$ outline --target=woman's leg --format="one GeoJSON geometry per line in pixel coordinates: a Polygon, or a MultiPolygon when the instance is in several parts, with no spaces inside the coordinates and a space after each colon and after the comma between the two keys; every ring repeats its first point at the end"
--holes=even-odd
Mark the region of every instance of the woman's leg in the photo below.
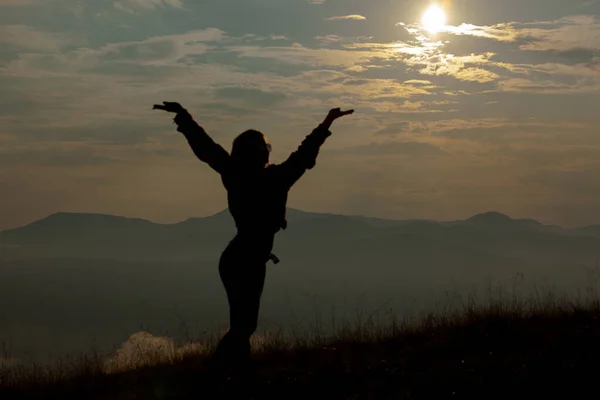
{"type": "Polygon", "coordinates": [[[266,265],[260,266],[245,266],[247,269],[232,276],[225,275],[224,282],[228,296],[230,315],[230,328],[227,335],[232,345],[233,357],[233,362],[238,361],[242,363],[250,361],[251,352],[250,339],[257,327],[261,297],[264,285],[266,265]]]}
{"type": "Polygon", "coordinates": [[[243,246],[236,246],[233,241],[224,252],[220,262],[219,270],[221,278],[227,294],[230,314],[230,328],[217,347],[216,355],[228,364],[248,364],[251,358],[250,338],[257,328],[261,297],[264,286],[266,271],[266,264],[262,257],[255,257],[252,251],[244,251],[243,246]]]}

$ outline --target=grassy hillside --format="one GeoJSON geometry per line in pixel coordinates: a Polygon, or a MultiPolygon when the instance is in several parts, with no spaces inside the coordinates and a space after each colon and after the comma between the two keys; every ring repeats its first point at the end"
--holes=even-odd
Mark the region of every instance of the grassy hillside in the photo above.
{"type": "Polygon", "coordinates": [[[323,337],[317,325],[310,335],[290,329],[275,331],[265,337],[255,339],[256,372],[250,382],[211,373],[205,361],[215,338],[202,343],[194,342],[181,346],[158,340],[139,347],[133,342],[134,352],[114,354],[110,362],[99,355],[89,355],[51,367],[24,368],[6,363],[0,365],[0,399],[20,398],[179,399],[244,398],[305,399],[309,397],[335,399],[422,399],[473,398],[534,399],[561,396],[576,397],[585,393],[592,398],[600,396],[600,389],[595,381],[600,360],[600,303],[596,296],[582,296],[576,299],[560,299],[548,295],[528,301],[516,301],[508,297],[500,297],[478,305],[469,300],[460,310],[446,310],[401,321],[390,315],[382,320],[367,316],[351,326],[343,325],[334,337],[323,337]]]}

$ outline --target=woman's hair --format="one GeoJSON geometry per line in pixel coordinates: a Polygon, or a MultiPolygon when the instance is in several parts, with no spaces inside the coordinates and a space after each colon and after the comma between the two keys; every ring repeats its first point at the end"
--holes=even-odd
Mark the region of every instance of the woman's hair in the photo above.
{"type": "Polygon", "coordinates": [[[239,165],[242,165],[250,167],[254,166],[259,167],[263,167],[267,165],[269,161],[269,152],[267,148],[267,141],[264,135],[259,131],[251,129],[240,134],[234,139],[231,154],[232,159],[239,165]]]}

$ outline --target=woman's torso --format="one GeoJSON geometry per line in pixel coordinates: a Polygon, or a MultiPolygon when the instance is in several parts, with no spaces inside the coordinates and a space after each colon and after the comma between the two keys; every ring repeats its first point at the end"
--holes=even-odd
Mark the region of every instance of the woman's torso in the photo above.
{"type": "Polygon", "coordinates": [[[273,235],[280,229],[285,226],[285,217],[288,189],[284,186],[279,178],[276,166],[270,166],[257,170],[251,171],[237,170],[232,167],[222,175],[222,180],[228,194],[228,206],[240,234],[265,236],[273,235]]]}

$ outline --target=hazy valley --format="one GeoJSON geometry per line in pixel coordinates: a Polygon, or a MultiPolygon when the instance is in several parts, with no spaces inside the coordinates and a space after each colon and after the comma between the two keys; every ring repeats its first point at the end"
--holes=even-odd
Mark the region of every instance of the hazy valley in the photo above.
{"type": "MultiPolygon", "coordinates": [[[[164,225],[144,220],[104,215],[59,213],[19,228],[1,232],[0,297],[0,340],[14,358],[42,361],[80,351],[88,351],[93,344],[104,352],[126,340],[129,335],[142,330],[178,338],[227,325],[227,303],[218,277],[217,264],[220,253],[235,233],[233,222],[226,210],[213,216],[164,225]]],[[[478,293],[483,297],[486,286],[524,293],[534,289],[557,288],[560,292],[598,286],[596,264],[600,256],[600,225],[571,229],[543,225],[533,220],[515,220],[498,213],[480,214],[463,221],[395,221],[361,217],[311,213],[288,209],[289,229],[278,234],[274,252],[283,261],[277,265],[270,263],[261,313],[261,326],[321,323],[327,328],[333,320],[354,319],[361,310],[366,313],[393,308],[400,314],[434,307],[436,303],[446,303],[458,294],[478,293]]]]}

